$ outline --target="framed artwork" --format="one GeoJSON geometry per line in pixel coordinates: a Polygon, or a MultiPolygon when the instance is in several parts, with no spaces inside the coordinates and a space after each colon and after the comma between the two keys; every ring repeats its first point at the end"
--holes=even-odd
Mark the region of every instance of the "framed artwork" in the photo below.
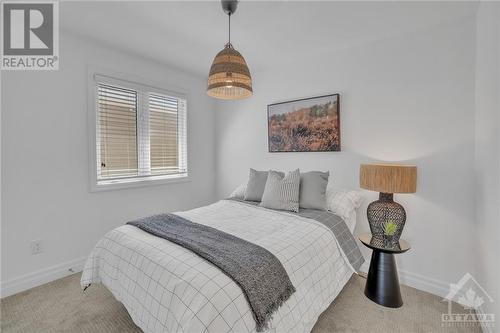
{"type": "Polygon", "coordinates": [[[269,152],[316,152],[341,151],[340,132],[339,94],[328,95],[285,102],[268,105],[268,144],[269,152]]]}

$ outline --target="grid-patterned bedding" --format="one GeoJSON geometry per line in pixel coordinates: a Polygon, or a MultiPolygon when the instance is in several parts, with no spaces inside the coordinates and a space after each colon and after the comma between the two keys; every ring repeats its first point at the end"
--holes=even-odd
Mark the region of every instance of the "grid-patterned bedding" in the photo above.
{"type": "MultiPolygon", "coordinates": [[[[255,332],[255,321],[246,299],[239,286],[219,269],[187,249],[129,225],[124,225],[109,232],[98,243],[86,263],[81,280],[82,287],[92,283],[102,283],[124,304],[136,324],[145,332],[212,332],[216,333],[231,332],[255,332]]],[[[297,290],[274,315],[268,332],[310,332],[317,318],[336,297],[354,271],[346,261],[331,231],[320,223],[311,219],[248,205],[234,201],[223,200],[214,204],[177,214],[193,222],[208,225],[266,248],[280,260],[297,290]]]]}
{"type": "MultiPolygon", "coordinates": [[[[289,212],[287,214],[295,214],[302,217],[312,219],[321,223],[330,229],[334,234],[338,243],[344,254],[346,256],[354,271],[358,271],[361,266],[364,262],[364,258],[353,236],[351,231],[344,220],[339,216],[330,211],[326,211],[313,209],[300,209],[300,211],[295,213],[289,212]]],[[[232,198],[226,200],[233,200],[250,205],[256,206],[261,204],[258,202],[246,201],[233,198],[232,198]]]]}

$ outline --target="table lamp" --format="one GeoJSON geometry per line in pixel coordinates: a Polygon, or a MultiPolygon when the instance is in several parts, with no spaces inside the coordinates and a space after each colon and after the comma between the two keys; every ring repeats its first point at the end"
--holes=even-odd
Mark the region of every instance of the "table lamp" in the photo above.
{"type": "Polygon", "coordinates": [[[361,164],[360,169],[360,187],[364,189],[380,192],[379,196],[379,200],[370,203],[367,209],[367,216],[372,236],[377,239],[382,240],[389,234],[393,242],[398,242],[404,227],[406,219],[406,213],[403,207],[398,203],[393,201],[393,193],[416,193],[416,166],[412,165],[382,164],[361,164]]]}

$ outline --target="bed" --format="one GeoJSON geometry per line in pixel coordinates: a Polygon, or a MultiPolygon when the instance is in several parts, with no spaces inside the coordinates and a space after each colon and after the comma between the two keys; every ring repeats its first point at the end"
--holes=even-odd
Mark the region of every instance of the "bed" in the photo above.
{"type": "MultiPolygon", "coordinates": [[[[94,283],[101,283],[109,289],[117,300],[125,306],[134,322],[145,332],[208,332],[212,333],[233,332],[256,332],[256,324],[248,303],[242,290],[234,281],[218,268],[189,250],[165,239],[153,235],[131,225],[123,225],[109,232],[98,242],[87,261],[82,274],[81,284],[83,289],[94,283]]],[[[281,262],[297,291],[275,312],[266,332],[310,332],[322,312],[330,305],[359,266],[353,262],[337,238],[349,238],[349,242],[354,242],[352,235],[335,236],[331,229],[314,219],[287,212],[272,210],[234,200],[222,200],[211,205],[175,214],[190,221],[212,227],[258,245],[270,251],[281,262]]]]}

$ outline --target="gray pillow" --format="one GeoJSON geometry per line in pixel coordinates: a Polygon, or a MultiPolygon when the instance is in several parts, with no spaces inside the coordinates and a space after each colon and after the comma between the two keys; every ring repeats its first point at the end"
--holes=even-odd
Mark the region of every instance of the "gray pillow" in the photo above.
{"type": "Polygon", "coordinates": [[[269,173],[262,198],[261,206],[268,208],[282,210],[297,212],[299,211],[299,198],[300,176],[299,168],[294,171],[290,172],[285,176],[282,175],[275,171],[269,171],[269,173]]]}
{"type": "Polygon", "coordinates": [[[300,199],[299,203],[301,208],[315,209],[322,210],[326,210],[326,189],[328,184],[329,172],[312,171],[303,173],[300,174],[300,199]]]}
{"type": "MultiPolygon", "coordinates": [[[[264,191],[266,183],[268,176],[268,171],[258,171],[251,168],[250,167],[249,178],[245,192],[244,196],[244,200],[251,201],[261,201],[264,191]]],[[[278,172],[283,178],[284,174],[283,172],[278,172]]]]}

